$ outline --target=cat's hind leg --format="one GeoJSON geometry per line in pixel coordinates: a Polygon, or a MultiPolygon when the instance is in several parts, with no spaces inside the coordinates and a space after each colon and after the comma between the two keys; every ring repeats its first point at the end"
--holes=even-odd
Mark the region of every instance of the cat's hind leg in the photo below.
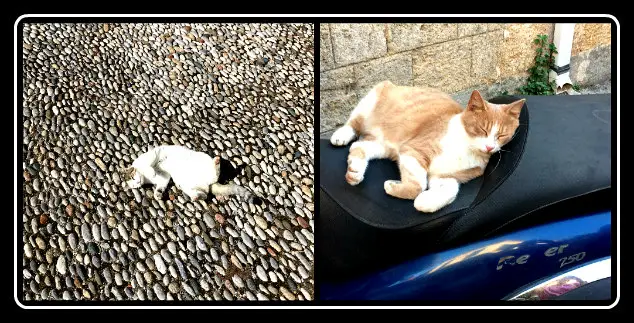
{"type": "Polygon", "coordinates": [[[384,183],[384,189],[387,194],[399,198],[413,200],[423,191],[427,189],[427,171],[422,166],[417,159],[409,155],[401,154],[398,161],[401,178],[401,181],[389,180],[384,183]]]}
{"type": "Polygon", "coordinates": [[[360,135],[362,130],[364,121],[372,111],[378,102],[379,95],[384,86],[391,83],[387,81],[375,86],[361,99],[353,110],[345,125],[336,130],[330,138],[331,144],[338,146],[344,146],[360,135]]]}
{"type": "Polygon", "coordinates": [[[370,160],[374,159],[385,158],[389,154],[383,144],[377,141],[371,140],[361,140],[363,141],[358,141],[352,144],[350,148],[350,152],[347,161],[348,165],[347,172],[345,176],[346,181],[351,185],[356,185],[363,181],[365,171],[370,160]]]}
{"type": "Polygon", "coordinates": [[[420,193],[416,198],[414,202],[414,207],[419,211],[427,213],[435,212],[448,205],[454,201],[459,191],[459,182],[454,178],[444,178],[432,177],[429,181],[429,189],[420,193]]]}

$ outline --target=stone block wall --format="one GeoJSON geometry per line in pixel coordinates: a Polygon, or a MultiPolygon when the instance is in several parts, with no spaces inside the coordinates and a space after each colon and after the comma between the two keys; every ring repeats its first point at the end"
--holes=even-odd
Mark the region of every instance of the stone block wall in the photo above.
{"type": "MultiPolygon", "coordinates": [[[[320,25],[320,131],[327,131],[343,123],[360,98],[375,84],[383,80],[389,80],[396,84],[419,86],[432,86],[453,94],[458,101],[464,104],[473,90],[478,88],[486,98],[498,95],[506,90],[511,93],[525,82],[528,68],[532,65],[535,53],[533,41],[538,34],[547,34],[552,41],[555,24],[466,24],[444,23],[422,24],[352,24],[334,23],[320,25]]],[[[588,85],[610,79],[610,24],[576,24],[570,78],[581,85],[588,85]]]]}

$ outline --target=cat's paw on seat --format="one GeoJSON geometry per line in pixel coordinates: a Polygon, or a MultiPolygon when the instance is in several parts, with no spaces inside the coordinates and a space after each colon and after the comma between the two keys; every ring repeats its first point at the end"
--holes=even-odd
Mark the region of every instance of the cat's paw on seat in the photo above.
{"type": "Polygon", "coordinates": [[[452,203],[455,199],[457,194],[457,185],[453,185],[453,183],[444,184],[444,179],[431,184],[429,189],[420,193],[414,201],[414,207],[419,211],[427,213],[433,213],[452,203]]]}
{"type": "Polygon", "coordinates": [[[336,146],[342,146],[346,145],[354,139],[356,135],[352,127],[346,125],[342,127],[341,127],[334,132],[330,139],[331,143],[336,146]]]}
{"type": "Polygon", "coordinates": [[[432,213],[437,211],[448,204],[442,200],[438,193],[432,190],[422,191],[414,201],[414,207],[419,211],[426,213],[432,213]]]}
{"type": "Polygon", "coordinates": [[[362,173],[360,173],[348,171],[346,174],[345,178],[346,180],[349,184],[354,186],[357,185],[363,181],[363,177],[364,178],[362,173]]]}
{"type": "Polygon", "coordinates": [[[393,195],[393,186],[401,183],[401,181],[395,180],[388,180],[384,182],[384,189],[387,194],[392,195],[393,195]]]}
{"type": "Polygon", "coordinates": [[[367,161],[363,159],[353,157],[348,159],[348,165],[347,172],[345,176],[346,181],[351,185],[357,185],[364,180],[364,174],[367,167],[367,161]]]}

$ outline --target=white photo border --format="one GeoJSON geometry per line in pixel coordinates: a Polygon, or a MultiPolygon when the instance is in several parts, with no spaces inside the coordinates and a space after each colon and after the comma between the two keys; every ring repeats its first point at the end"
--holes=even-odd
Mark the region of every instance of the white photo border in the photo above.
{"type": "Polygon", "coordinates": [[[616,38],[617,50],[616,55],[617,151],[617,178],[616,237],[617,245],[616,249],[617,295],[614,303],[607,306],[585,306],[581,305],[551,306],[541,306],[487,305],[477,306],[455,305],[413,305],[401,306],[363,305],[323,305],[316,303],[321,300],[306,301],[306,305],[261,305],[257,302],[253,305],[196,305],[143,305],[64,305],[64,301],[57,305],[23,305],[18,298],[18,242],[20,238],[17,234],[18,230],[18,179],[17,170],[14,174],[15,191],[14,196],[14,299],[17,305],[24,309],[95,309],[99,308],[114,309],[150,309],[154,308],[199,309],[273,309],[282,308],[305,309],[361,309],[365,308],[388,309],[427,309],[442,308],[465,309],[571,309],[575,308],[596,309],[610,309],[616,306],[620,299],[620,165],[620,28],[620,24],[617,18],[608,14],[401,14],[397,15],[391,14],[26,14],[17,18],[14,24],[14,77],[16,81],[14,85],[14,112],[16,116],[14,123],[14,168],[18,169],[17,159],[18,153],[18,128],[17,124],[18,108],[18,40],[22,38],[18,34],[18,27],[23,19],[30,18],[318,18],[454,18],[458,17],[469,18],[610,18],[616,25],[616,38]]]}

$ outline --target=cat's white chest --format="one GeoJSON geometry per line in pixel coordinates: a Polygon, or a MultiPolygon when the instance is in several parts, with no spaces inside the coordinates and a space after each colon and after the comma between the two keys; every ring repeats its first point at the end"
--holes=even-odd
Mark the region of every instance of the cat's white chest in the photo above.
{"type": "Polygon", "coordinates": [[[470,137],[466,134],[458,116],[456,116],[450,121],[447,133],[439,142],[442,152],[432,160],[429,169],[430,175],[439,174],[449,174],[475,167],[479,167],[483,166],[483,160],[472,152],[469,145],[470,137]]]}
{"type": "Polygon", "coordinates": [[[431,163],[429,173],[432,175],[439,174],[447,174],[454,173],[459,171],[482,166],[482,162],[481,159],[471,153],[466,149],[451,149],[447,150],[444,150],[443,153],[434,158],[431,163]]]}

